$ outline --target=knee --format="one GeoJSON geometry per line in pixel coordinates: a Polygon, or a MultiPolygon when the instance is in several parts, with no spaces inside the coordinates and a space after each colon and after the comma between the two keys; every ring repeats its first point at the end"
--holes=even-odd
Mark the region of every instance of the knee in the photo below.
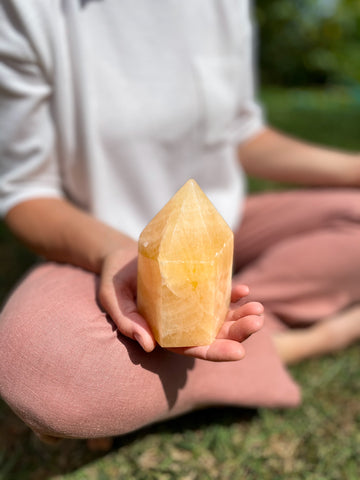
{"type": "Polygon", "coordinates": [[[50,430],[46,424],[45,417],[45,412],[48,406],[46,401],[39,392],[39,381],[38,374],[40,370],[43,359],[39,358],[36,353],[36,345],[34,345],[33,340],[27,333],[25,316],[20,319],[19,315],[14,311],[6,306],[0,317],[0,396],[19,417],[32,429],[37,433],[44,433],[50,430]],[[29,356],[29,345],[32,352],[29,356]],[[37,371],[36,364],[39,368],[37,371]]]}
{"type": "MultiPolygon", "coordinates": [[[[47,296],[44,300],[38,291],[35,296],[34,287],[30,282],[30,286],[22,284],[9,299],[0,316],[0,395],[15,413],[33,430],[38,434],[51,436],[76,437],[76,426],[88,421],[87,407],[80,395],[76,398],[78,367],[88,350],[87,339],[79,341],[88,325],[81,322],[79,314],[74,314],[74,306],[69,304],[67,310],[61,306],[59,298],[47,296]]],[[[94,307],[88,316],[90,323],[96,317],[103,314],[94,307]]]]}
{"type": "MultiPolygon", "coordinates": [[[[44,435],[71,436],[75,433],[74,426],[80,421],[84,421],[86,406],[81,406],[82,398],[78,402],[74,395],[82,363],[89,350],[89,330],[105,314],[98,309],[94,297],[94,277],[80,269],[52,264],[44,264],[31,272],[17,288],[4,307],[0,317],[0,394],[18,416],[36,432],[44,435]]],[[[98,334],[96,329],[91,338],[98,334]]]]}
{"type": "Polygon", "coordinates": [[[85,438],[82,434],[91,423],[91,418],[96,418],[93,404],[90,408],[84,397],[87,389],[79,394],[76,375],[76,364],[73,365],[74,375],[71,376],[60,355],[57,359],[51,354],[39,353],[38,346],[30,340],[30,349],[22,346],[26,341],[26,336],[17,331],[14,325],[2,320],[0,328],[0,395],[18,417],[39,436],[85,438]],[[66,372],[62,373],[65,367],[66,372]]]}

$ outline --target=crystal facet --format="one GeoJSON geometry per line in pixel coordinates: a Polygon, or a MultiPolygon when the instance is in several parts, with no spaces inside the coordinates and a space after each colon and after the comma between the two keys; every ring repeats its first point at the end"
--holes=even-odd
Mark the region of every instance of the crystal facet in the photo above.
{"type": "Polygon", "coordinates": [[[191,179],[179,190],[145,228],[139,237],[138,274],[138,288],[137,299],[139,312],[146,318],[158,343],[164,347],[173,347],[207,345],[213,342],[226,316],[230,301],[233,252],[233,233],[227,224],[195,181],[191,179]]]}

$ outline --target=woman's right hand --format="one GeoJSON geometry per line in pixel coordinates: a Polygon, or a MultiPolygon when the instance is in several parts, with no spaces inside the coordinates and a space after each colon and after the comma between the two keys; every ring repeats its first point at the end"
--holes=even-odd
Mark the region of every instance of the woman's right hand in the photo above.
{"type": "Polygon", "coordinates": [[[156,347],[156,342],[152,333],[145,319],[138,313],[136,303],[137,277],[137,245],[121,248],[106,255],[102,263],[98,296],[100,304],[110,316],[122,334],[138,342],[146,352],[150,352],[156,347]]]}
{"type": "Polygon", "coordinates": [[[6,222],[12,232],[34,251],[49,260],[78,266],[101,276],[98,297],[100,304],[116,324],[120,332],[126,336],[138,341],[145,351],[152,351],[156,344],[147,322],[136,310],[137,244],[134,240],[102,222],[63,199],[55,198],[34,198],[15,205],[8,213],[6,217],[6,222]]]}

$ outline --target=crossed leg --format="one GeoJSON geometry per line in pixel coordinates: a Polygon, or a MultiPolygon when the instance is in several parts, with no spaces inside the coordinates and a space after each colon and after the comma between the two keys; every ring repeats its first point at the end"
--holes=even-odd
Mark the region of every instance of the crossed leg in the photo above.
{"type": "Polygon", "coordinates": [[[201,407],[216,405],[285,407],[298,405],[300,399],[299,390],[277,356],[266,328],[246,340],[246,358],[240,361],[216,363],[184,356],[159,348],[148,354],[135,342],[119,334],[112,322],[96,302],[96,275],[68,265],[45,264],[34,269],[18,286],[3,309],[0,322],[0,392],[3,398],[25,423],[43,439],[52,441],[52,437],[95,438],[120,435],[201,407]]]}
{"type": "Polygon", "coordinates": [[[287,364],[295,363],[307,358],[339,350],[360,339],[360,193],[351,190],[329,191],[305,191],[255,195],[248,203],[243,223],[236,235],[235,258],[238,270],[237,280],[250,286],[251,296],[264,304],[271,323],[277,323],[273,337],[274,344],[282,360],[287,364]]]}
{"type": "Polygon", "coordinates": [[[356,192],[302,192],[257,196],[249,199],[242,227],[236,235],[235,262],[238,272],[234,280],[248,284],[251,290],[250,296],[264,304],[267,314],[265,328],[246,341],[246,358],[240,362],[218,363],[194,360],[159,349],[147,355],[133,342],[118,335],[112,323],[96,304],[96,278],[87,272],[67,266],[45,265],[36,270],[17,288],[2,312],[0,324],[0,387],[2,396],[19,416],[35,431],[42,436],[93,438],[116,435],[207,405],[268,406],[296,406],[300,401],[299,390],[284,368],[275,349],[285,361],[296,361],[322,351],[314,339],[323,336],[318,333],[322,324],[337,326],[346,340],[340,343],[340,333],[336,334],[337,348],[357,338],[357,311],[342,313],[360,301],[360,195],[356,192]],[[306,332],[311,336],[304,339],[298,332],[306,332]],[[314,349],[308,352],[313,341],[314,349]]]}

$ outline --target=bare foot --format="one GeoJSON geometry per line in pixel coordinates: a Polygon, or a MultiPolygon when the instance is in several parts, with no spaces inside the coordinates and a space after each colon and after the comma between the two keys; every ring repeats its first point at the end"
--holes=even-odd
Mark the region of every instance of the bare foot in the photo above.
{"type": "Polygon", "coordinates": [[[39,438],[41,442],[42,442],[48,445],[56,445],[63,439],[61,438],[52,436],[38,433],[34,432],[37,438],[39,438]]]}
{"type": "Polygon", "coordinates": [[[103,438],[92,438],[87,440],[86,443],[87,447],[90,451],[97,452],[106,452],[110,450],[112,448],[113,444],[113,438],[111,437],[105,437],[103,438]]]}
{"type": "Polygon", "coordinates": [[[284,363],[289,364],[293,364],[305,359],[342,350],[360,339],[360,304],[356,305],[323,320],[307,328],[289,330],[274,335],[273,340],[277,350],[284,363]]]}
{"type": "MultiPolygon", "coordinates": [[[[96,438],[86,439],[86,443],[88,450],[95,452],[107,452],[112,448],[113,444],[113,437],[105,437],[103,438],[96,438]]],[[[62,440],[62,438],[45,435],[34,432],[37,437],[41,440],[41,442],[45,443],[49,445],[56,445],[62,440]]]]}

